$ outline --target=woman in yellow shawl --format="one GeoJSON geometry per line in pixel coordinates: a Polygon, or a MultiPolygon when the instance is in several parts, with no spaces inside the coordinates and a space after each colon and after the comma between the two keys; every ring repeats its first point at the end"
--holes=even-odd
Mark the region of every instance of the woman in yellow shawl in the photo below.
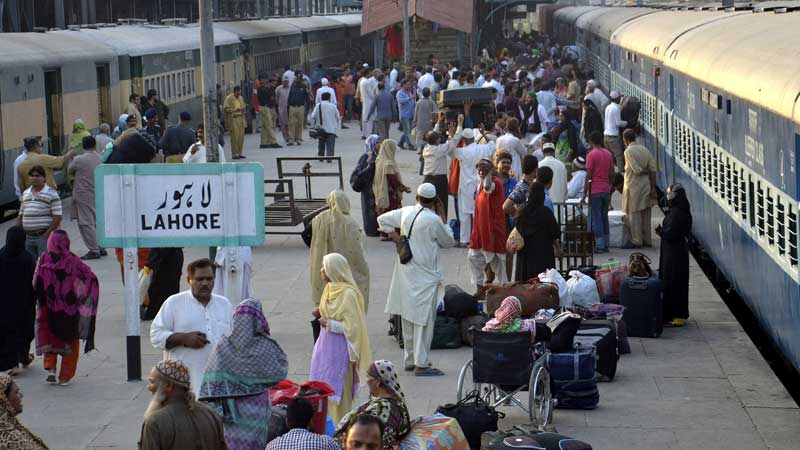
{"type": "Polygon", "coordinates": [[[91,135],[82,119],[77,119],[74,123],[72,132],[67,150],[76,150],[77,153],[81,153],[83,149],[82,144],[83,138],[91,135]]]}
{"type": "Polygon", "coordinates": [[[310,379],[323,381],[329,384],[335,392],[328,400],[328,413],[335,423],[339,423],[343,416],[352,409],[353,400],[358,390],[358,384],[372,362],[364,309],[364,300],[356,285],[345,257],[335,252],[324,256],[320,275],[327,283],[323,292],[319,308],[313,314],[319,317],[322,328],[312,354],[310,374],[310,379]]]}
{"type": "Polygon", "coordinates": [[[320,276],[323,257],[330,253],[339,253],[345,257],[351,269],[355,282],[363,297],[366,313],[369,302],[369,288],[370,274],[363,247],[363,234],[357,222],[350,214],[350,203],[346,194],[342,190],[331,191],[327,198],[329,209],[321,213],[314,218],[311,225],[312,237],[310,248],[310,269],[312,293],[312,301],[315,307],[319,306],[322,293],[325,283],[320,276]]]}
{"type": "MultiPolygon", "coordinates": [[[[382,144],[376,161],[375,174],[373,180],[373,191],[375,198],[377,215],[379,216],[384,213],[401,208],[402,206],[402,194],[411,192],[411,189],[403,184],[395,157],[397,146],[397,142],[391,139],[385,139],[382,144]]],[[[386,241],[391,240],[385,233],[381,232],[381,240],[386,241]]]]}

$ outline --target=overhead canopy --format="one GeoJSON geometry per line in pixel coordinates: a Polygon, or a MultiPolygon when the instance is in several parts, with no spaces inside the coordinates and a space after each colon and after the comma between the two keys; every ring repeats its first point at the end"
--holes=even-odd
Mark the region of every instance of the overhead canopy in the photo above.
{"type": "MultiPolygon", "coordinates": [[[[469,33],[472,31],[474,5],[473,0],[408,0],[408,7],[409,17],[416,16],[442,25],[446,27],[469,33]]],[[[402,22],[402,1],[396,0],[370,0],[363,3],[361,30],[362,35],[385,28],[390,25],[402,22]]]]}

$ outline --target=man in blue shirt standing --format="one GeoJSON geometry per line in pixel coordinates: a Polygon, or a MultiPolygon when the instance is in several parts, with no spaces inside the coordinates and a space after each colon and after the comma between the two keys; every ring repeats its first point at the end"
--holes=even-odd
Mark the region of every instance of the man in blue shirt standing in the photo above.
{"type": "Polygon", "coordinates": [[[398,145],[401,149],[414,150],[414,146],[410,138],[410,134],[416,103],[414,96],[413,82],[409,79],[405,79],[402,84],[402,88],[398,92],[396,96],[399,108],[399,116],[403,133],[398,145]]]}
{"type": "Polygon", "coordinates": [[[389,129],[393,113],[393,97],[390,92],[386,89],[383,81],[381,80],[378,85],[378,93],[367,115],[367,120],[373,120],[373,131],[380,136],[383,141],[389,138],[389,129]]]}

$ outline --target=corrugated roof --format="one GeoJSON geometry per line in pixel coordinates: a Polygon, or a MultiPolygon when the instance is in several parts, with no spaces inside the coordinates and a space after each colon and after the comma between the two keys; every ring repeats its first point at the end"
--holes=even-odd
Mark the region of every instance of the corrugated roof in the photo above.
{"type": "MultiPolygon", "coordinates": [[[[84,36],[101,44],[112,48],[117,54],[134,56],[191,50],[200,48],[199,24],[191,24],[184,26],[141,25],[127,25],[95,29],[81,29],[80,31],[64,30],[52,32],[54,34],[84,36]]],[[[240,42],[238,35],[215,26],[214,33],[215,46],[235,44],[240,42]]]]}
{"type": "Polygon", "coordinates": [[[67,62],[84,61],[113,60],[116,56],[112,50],[106,46],[80,38],[77,33],[64,32],[63,34],[49,33],[0,33],[0,66],[49,65],[59,65],[67,62]]]}
{"type": "Polygon", "coordinates": [[[800,12],[777,14],[767,13],[741,15],[722,21],[717,21],[692,30],[679,37],[670,47],[664,65],[779,114],[800,124],[800,22],[800,12]]]}
{"type": "Polygon", "coordinates": [[[622,25],[611,37],[611,43],[626,49],[655,59],[659,61],[663,60],[666,50],[672,42],[685,32],[718,20],[724,22],[728,19],[744,14],[751,15],[749,11],[726,12],[722,11],[664,11],[654,14],[644,15],[629,21],[622,25]]]}
{"type": "MultiPolygon", "coordinates": [[[[408,9],[410,17],[417,16],[453,29],[469,33],[472,29],[474,9],[473,0],[409,0],[408,9]]],[[[390,25],[400,23],[402,19],[401,1],[393,0],[371,0],[364,3],[363,8],[361,31],[361,35],[380,30],[390,25]]]]}

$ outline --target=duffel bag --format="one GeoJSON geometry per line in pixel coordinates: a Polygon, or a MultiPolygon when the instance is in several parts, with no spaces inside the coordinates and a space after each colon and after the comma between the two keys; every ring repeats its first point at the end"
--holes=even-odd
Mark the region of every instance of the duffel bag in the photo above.
{"type": "Polygon", "coordinates": [[[595,409],[599,401],[599,394],[595,380],[596,360],[596,353],[594,347],[587,347],[577,346],[573,351],[556,353],[547,352],[545,362],[551,378],[551,387],[554,397],[557,401],[556,407],[567,409],[595,409]]]}
{"type": "Polygon", "coordinates": [[[486,306],[487,312],[491,317],[506,297],[511,296],[517,297],[520,301],[522,308],[521,316],[533,316],[540,309],[559,308],[559,292],[558,287],[554,284],[541,282],[535,277],[525,282],[515,282],[510,284],[498,285],[492,285],[486,292],[486,306]]]}
{"type": "Polygon", "coordinates": [[[451,285],[445,286],[444,305],[444,315],[458,319],[461,319],[478,314],[478,299],[464,291],[456,285],[451,285]]]}
{"type": "Polygon", "coordinates": [[[437,315],[435,320],[433,336],[431,347],[433,349],[453,349],[461,347],[462,336],[461,335],[460,320],[442,315],[437,315]]]}
{"type": "Polygon", "coordinates": [[[612,381],[615,375],[620,352],[616,332],[616,326],[612,320],[601,320],[583,321],[574,339],[575,343],[585,347],[595,347],[597,358],[596,364],[597,381],[612,381]]]}
{"type": "Polygon", "coordinates": [[[473,336],[469,329],[473,328],[477,331],[481,331],[489,320],[488,316],[478,314],[480,315],[474,315],[461,319],[460,326],[461,324],[461,335],[463,344],[470,346],[473,346],[473,336]]]}
{"type": "Polygon", "coordinates": [[[457,420],[468,441],[470,448],[477,450],[481,448],[481,435],[487,431],[497,431],[497,427],[498,419],[504,417],[504,414],[497,411],[481,399],[479,391],[473,391],[460,401],[454,404],[446,404],[437,408],[436,412],[457,420]]]}

